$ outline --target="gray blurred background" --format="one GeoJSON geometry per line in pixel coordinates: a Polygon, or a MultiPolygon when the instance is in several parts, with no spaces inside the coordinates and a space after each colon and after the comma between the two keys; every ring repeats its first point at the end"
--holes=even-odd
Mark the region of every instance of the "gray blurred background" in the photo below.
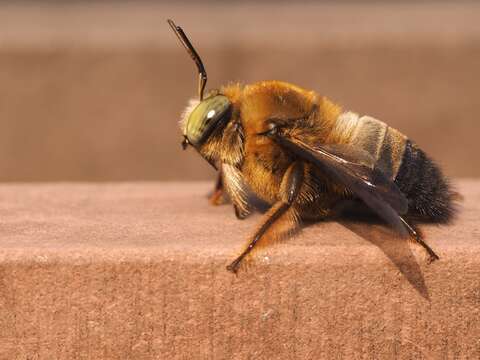
{"type": "Polygon", "coordinates": [[[187,2],[174,4],[149,2],[75,2],[0,3],[0,181],[113,181],[136,180],[187,180],[212,178],[213,171],[194,151],[181,151],[181,135],[177,126],[179,115],[190,97],[195,96],[197,75],[193,64],[167,25],[166,18],[172,18],[186,30],[203,59],[209,75],[209,89],[231,81],[251,82],[268,79],[285,80],[316,91],[359,113],[372,115],[399,129],[413,139],[443,165],[448,175],[456,177],[479,177],[480,122],[480,4],[473,2],[273,2],[187,2]]]}

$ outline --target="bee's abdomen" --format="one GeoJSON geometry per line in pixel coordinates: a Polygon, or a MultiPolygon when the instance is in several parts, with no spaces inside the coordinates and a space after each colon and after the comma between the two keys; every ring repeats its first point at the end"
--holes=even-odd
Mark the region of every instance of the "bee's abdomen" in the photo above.
{"type": "Polygon", "coordinates": [[[411,141],[407,140],[400,168],[396,177],[395,182],[408,199],[409,205],[408,215],[419,220],[441,223],[446,223],[452,220],[455,210],[453,201],[455,194],[439,167],[420,149],[414,144],[411,141]]]}
{"type": "Polygon", "coordinates": [[[390,179],[394,181],[407,198],[409,205],[408,216],[421,221],[427,221],[441,223],[449,222],[455,213],[454,200],[456,194],[451,187],[439,168],[425,153],[409,140],[406,136],[382,122],[369,116],[359,117],[356,113],[348,112],[341,115],[338,120],[335,131],[339,134],[346,134],[349,143],[368,152],[375,159],[375,167],[390,179]]]}
{"type": "Polygon", "coordinates": [[[368,116],[364,116],[359,118],[353,132],[351,140],[352,145],[359,147],[370,153],[375,160],[375,167],[379,169],[385,175],[390,179],[394,180],[400,168],[405,150],[407,138],[400,132],[388,126],[384,123],[378,120],[368,116]]]}

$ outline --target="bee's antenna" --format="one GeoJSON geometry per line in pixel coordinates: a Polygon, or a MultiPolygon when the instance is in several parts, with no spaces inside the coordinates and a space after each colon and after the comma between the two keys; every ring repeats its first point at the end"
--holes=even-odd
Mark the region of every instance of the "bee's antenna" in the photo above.
{"type": "Polygon", "coordinates": [[[178,38],[196,64],[198,69],[199,75],[199,84],[198,88],[199,98],[201,102],[203,99],[203,95],[207,80],[207,74],[203,64],[200,57],[194,48],[181,27],[176,25],[171,19],[166,20],[170,26],[175,33],[178,38]]]}

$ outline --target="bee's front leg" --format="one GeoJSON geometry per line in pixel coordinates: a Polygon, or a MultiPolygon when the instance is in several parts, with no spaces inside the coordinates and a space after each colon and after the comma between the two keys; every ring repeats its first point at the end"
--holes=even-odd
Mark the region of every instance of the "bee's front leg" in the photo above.
{"type": "Polygon", "coordinates": [[[239,169],[232,165],[226,164],[222,164],[222,175],[223,185],[233,205],[235,214],[237,218],[241,220],[245,218],[251,213],[252,209],[251,204],[249,203],[247,186],[244,181],[243,176],[239,169]]]}
{"type": "Polygon", "coordinates": [[[303,184],[305,167],[303,163],[299,162],[294,162],[287,170],[283,177],[280,189],[280,200],[274,204],[265,216],[262,224],[256,232],[246,248],[231,264],[227,266],[227,270],[236,273],[242,261],[254,248],[260,240],[267,237],[271,240],[275,240],[279,238],[284,234],[294,230],[298,223],[298,218],[294,205],[303,184]]]}
{"type": "Polygon", "coordinates": [[[215,185],[213,190],[208,196],[209,203],[215,206],[222,205],[226,203],[227,201],[225,195],[224,186],[222,176],[222,171],[219,171],[217,178],[215,182],[215,185]]]}

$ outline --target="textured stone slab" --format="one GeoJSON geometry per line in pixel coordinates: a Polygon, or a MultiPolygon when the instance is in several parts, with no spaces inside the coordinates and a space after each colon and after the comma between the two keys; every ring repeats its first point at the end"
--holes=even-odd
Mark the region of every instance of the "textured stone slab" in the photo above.
{"type": "Polygon", "coordinates": [[[360,223],[320,223],[308,227],[296,238],[259,253],[250,266],[236,276],[226,271],[225,266],[240,250],[259,220],[259,214],[243,221],[237,220],[229,206],[211,208],[205,199],[210,183],[161,183],[0,185],[0,359],[7,359],[126,359],[185,359],[240,359],[397,358],[414,359],[478,358],[480,354],[480,229],[479,220],[480,182],[463,180],[459,182],[459,189],[465,197],[457,223],[449,227],[424,226],[428,241],[442,259],[428,266],[421,251],[403,241],[390,239],[383,226],[360,223]]]}

